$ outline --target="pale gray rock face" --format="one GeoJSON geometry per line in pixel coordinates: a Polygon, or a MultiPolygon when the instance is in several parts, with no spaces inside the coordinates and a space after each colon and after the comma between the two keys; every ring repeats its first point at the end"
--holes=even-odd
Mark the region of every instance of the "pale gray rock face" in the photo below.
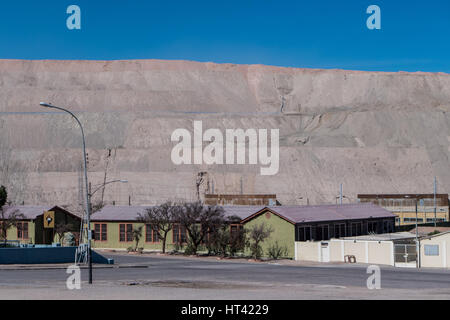
{"type": "MultiPolygon", "coordinates": [[[[85,128],[89,158],[89,178],[93,185],[103,183],[106,171],[107,180],[127,179],[129,183],[107,185],[104,196],[105,203],[129,204],[156,204],[168,199],[197,199],[196,182],[198,172],[207,171],[205,181],[200,188],[201,193],[274,193],[282,204],[305,204],[308,197],[310,203],[334,203],[341,183],[344,187],[344,194],[354,202],[358,193],[432,193],[434,176],[438,177],[438,192],[450,193],[450,75],[442,73],[391,73],[283,68],[257,65],[241,65],[149,60],[131,61],[34,61],[0,60],[0,183],[7,184],[13,202],[29,204],[53,204],[75,206],[82,200],[81,185],[81,144],[79,128],[69,115],[40,107],[38,102],[43,101],[68,108],[78,115],[85,128]],[[174,144],[170,138],[176,128],[185,128],[193,132],[193,120],[203,120],[203,131],[209,128],[221,129],[280,129],[280,167],[277,175],[261,176],[259,165],[173,165],[170,156],[174,144]]],[[[102,192],[96,192],[95,200],[99,200],[102,192]]]]}

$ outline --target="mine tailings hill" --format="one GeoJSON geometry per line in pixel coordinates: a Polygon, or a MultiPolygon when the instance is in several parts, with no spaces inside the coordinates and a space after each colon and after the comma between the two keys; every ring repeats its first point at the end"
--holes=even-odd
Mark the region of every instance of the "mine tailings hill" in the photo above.
{"type": "Polygon", "coordinates": [[[326,203],[334,203],[341,182],[348,200],[355,201],[357,193],[433,193],[433,178],[437,176],[439,193],[450,193],[450,75],[443,73],[372,72],[286,68],[257,65],[242,65],[150,60],[114,61],[40,61],[0,60],[0,182],[7,185],[13,202],[30,204],[74,205],[82,202],[81,145],[79,128],[70,116],[40,107],[39,102],[44,101],[71,109],[84,125],[87,140],[89,177],[92,185],[99,185],[106,180],[125,179],[130,182],[111,184],[95,194],[94,200],[118,204],[155,204],[167,199],[197,199],[197,173],[205,172],[198,193],[233,194],[275,194],[282,204],[326,203]],[[171,160],[171,152],[176,142],[170,141],[173,130],[183,127],[193,133],[193,122],[201,120],[204,130],[214,127],[224,133],[226,129],[279,129],[280,159],[278,174],[260,175],[260,165],[214,164],[175,165],[171,160]]]}

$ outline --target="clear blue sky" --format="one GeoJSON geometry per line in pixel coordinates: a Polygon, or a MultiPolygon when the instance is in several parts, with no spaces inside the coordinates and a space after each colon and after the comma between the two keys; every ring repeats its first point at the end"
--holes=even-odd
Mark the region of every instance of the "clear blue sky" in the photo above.
{"type": "Polygon", "coordinates": [[[450,73],[450,0],[372,0],[326,0],[290,1],[276,0],[178,1],[126,0],[72,0],[37,1],[3,0],[0,7],[0,58],[25,59],[174,59],[251,64],[262,64],[314,68],[336,68],[383,71],[440,71],[450,73]],[[369,30],[366,26],[366,7],[376,3],[381,9],[381,30],[369,30]],[[81,30],[68,30],[66,26],[67,8],[72,3],[81,7],[81,30]]]}

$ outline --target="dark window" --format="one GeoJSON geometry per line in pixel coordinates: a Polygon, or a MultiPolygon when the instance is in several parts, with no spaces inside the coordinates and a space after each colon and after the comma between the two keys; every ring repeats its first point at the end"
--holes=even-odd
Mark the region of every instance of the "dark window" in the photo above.
{"type": "Polygon", "coordinates": [[[324,227],[323,225],[322,231],[323,229],[322,239],[325,240],[329,240],[329,227],[330,226],[326,225],[324,227]]]}
{"type": "Polygon", "coordinates": [[[147,224],[146,223],[146,228],[145,241],[148,242],[153,242],[152,234],[152,230],[151,225],[147,224]]]}
{"type": "MultiPolygon", "coordinates": [[[[415,222],[416,220],[416,218],[408,218],[407,217],[403,218],[403,221],[406,222],[415,222]]],[[[418,222],[423,222],[423,219],[422,218],[418,218],[417,221],[418,222]]]]}
{"type": "Polygon", "coordinates": [[[180,239],[181,243],[185,243],[187,242],[186,239],[186,230],[182,225],[180,228],[180,239]]]}
{"type": "Polygon", "coordinates": [[[310,241],[311,239],[311,227],[309,226],[305,226],[303,227],[299,227],[298,230],[298,241],[310,241]]]}
{"type": "Polygon", "coordinates": [[[178,225],[180,224],[175,224],[173,228],[173,243],[186,243],[186,231],[185,227],[178,225]]]}
{"type": "Polygon", "coordinates": [[[119,229],[119,241],[121,242],[125,242],[125,224],[120,224],[119,227],[120,231],[119,229]]]}
{"type": "Polygon", "coordinates": [[[322,240],[322,228],[321,226],[317,226],[316,229],[314,240],[317,241],[318,241],[322,240]]]}
{"type": "Polygon", "coordinates": [[[172,234],[173,232],[173,240],[172,238],[173,243],[179,243],[179,225],[177,224],[176,223],[173,227],[172,234]]]}
{"type": "Polygon", "coordinates": [[[388,220],[384,221],[383,224],[384,232],[389,233],[393,232],[394,230],[392,221],[388,220]]]}
{"type": "Polygon", "coordinates": [[[351,229],[352,235],[350,236],[358,236],[362,234],[362,223],[360,222],[356,222],[358,223],[352,223],[351,225],[351,229]]]}
{"type": "Polygon", "coordinates": [[[158,231],[156,227],[152,227],[150,224],[146,224],[146,242],[159,242],[159,238],[158,231]]]}
{"type": "Polygon", "coordinates": [[[101,241],[107,241],[107,224],[101,224],[101,241]]]}
{"type": "Polygon", "coordinates": [[[17,239],[22,239],[22,224],[23,223],[19,222],[16,227],[17,229],[17,239]]]}
{"type": "Polygon", "coordinates": [[[334,226],[335,230],[335,235],[334,233],[335,238],[339,238],[347,236],[345,234],[345,224],[337,224],[334,226]]]}
{"type": "Polygon", "coordinates": [[[377,233],[377,222],[375,221],[369,221],[368,224],[368,233],[377,233]]]}
{"type": "Polygon", "coordinates": [[[17,238],[20,240],[28,239],[28,222],[21,222],[17,223],[17,238]]]}
{"type": "Polygon", "coordinates": [[[97,223],[94,227],[94,240],[99,241],[107,241],[107,224],[103,224],[97,223]]]}
{"type": "Polygon", "coordinates": [[[132,233],[133,229],[133,225],[131,224],[120,224],[119,227],[119,241],[124,242],[129,242],[133,241],[133,237],[132,233]]]}
{"type": "Polygon", "coordinates": [[[101,230],[100,224],[95,224],[94,227],[94,232],[93,239],[96,240],[100,240],[100,236],[101,230]]]}
{"type": "Polygon", "coordinates": [[[314,240],[319,241],[324,240],[328,240],[329,238],[329,226],[327,225],[321,225],[316,228],[316,236],[314,240]]]}
{"type": "Polygon", "coordinates": [[[133,229],[133,225],[131,224],[127,224],[126,227],[126,236],[127,242],[129,242],[133,241],[133,237],[132,233],[133,229]]]}
{"type": "Polygon", "coordinates": [[[299,227],[298,230],[298,241],[305,241],[305,228],[303,227],[299,227]]]}

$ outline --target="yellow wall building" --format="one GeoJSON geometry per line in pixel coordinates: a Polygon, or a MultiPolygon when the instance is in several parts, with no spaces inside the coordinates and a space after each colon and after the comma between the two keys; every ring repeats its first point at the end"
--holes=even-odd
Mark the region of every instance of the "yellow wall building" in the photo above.
{"type": "MultiPolygon", "coordinates": [[[[360,194],[357,199],[361,202],[370,202],[380,206],[397,215],[396,222],[396,226],[415,224],[416,222],[416,197],[417,199],[417,224],[433,223],[435,219],[434,206],[434,194],[360,194]]],[[[446,222],[450,221],[449,212],[449,205],[448,194],[436,194],[436,222],[446,222]]]]}

